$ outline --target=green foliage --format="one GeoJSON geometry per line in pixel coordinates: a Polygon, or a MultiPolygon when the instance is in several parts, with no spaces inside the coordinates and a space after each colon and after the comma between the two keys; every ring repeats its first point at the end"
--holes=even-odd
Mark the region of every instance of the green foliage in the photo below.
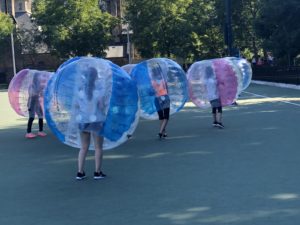
{"type": "MultiPolygon", "coordinates": [[[[231,0],[231,17],[232,23],[233,43],[233,47],[238,49],[241,51],[242,55],[250,59],[253,55],[257,55],[262,46],[262,38],[258,37],[255,31],[255,27],[254,25],[256,20],[259,15],[261,4],[261,0],[242,0],[237,1],[231,0]]],[[[216,0],[216,8],[218,16],[219,24],[221,24],[224,31],[225,19],[225,2],[227,1],[221,0],[216,0]]]]}
{"type": "Polygon", "coordinates": [[[37,29],[39,28],[33,24],[30,28],[20,27],[18,28],[16,33],[17,37],[16,46],[18,46],[21,50],[22,53],[29,54],[34,54],[42,52],[44,53],[47,49],[45,45],[44,46],[42,42],[40,39],[41,32],[37,29]]]}
{"type": "Polygon", "coordinates": [[[12,32],[14,27],[12,18],[10,16],[0,12],[0,50],[1,48],[0,55],[0,61],[4,61],[4,58],[7,57],[7,53],[10,52],[10,39],[9,34],[12,32]]]}
{"type": "Polygon", "coordinates": [[[143,57],[148,57],[161,56],[182,58],[186,61],[192,61],[198,59],[209,57],[220,56],[223,51],[223,36],[221,28],[217,22],[216,17],[217,17],[214,5],[215,1],[211,0],[126,0],[126,19],[128,20],[133,31],[133,41],[143,57]]]}
{"type": "Polygon", "coordinates": [[[105,12],[101,12],[98,6],[98,0],[35,0],[33,3],[33,13],[32,17],[34,18],[36,23],[40,26],[42,35],[41,37],[44,42],[50,47],[52,51],[56,51],[62,57],[86,55],[104,56],[109,43],[112,38],[111,31],[118,22],[116,18],[105,12]]]}
{"type": "Polygon", "coordinates": [[[233,32],[235,36],[235,45],[246,55],[247,49],[251,49],[254,55],[257,55],[257,53],[262,46],[262,40],[257,35],[255,31],[254,25],[256,20],[259,15],[260,6],[261,4],[261,0],[245,0],[241,1],[233,1],[233,14],[232,18],[233,22],[233,32]]]}
{"type": "Polygon", "coordinates": [[[276,58],[280,58],[285,59],[285,63],[291,64],[293,59],[299,54],[300,50],[300,26],[298,22],[300,17],[300,6],[298,0],[287,0],[283,1],[277,0],[265,0],[262,5],[260,17],[257,20],[256,25],[256,29],[259,35],[264,39],[263,44],[265,49],[272,51],[276,58]]]}
{"type": "MultiPolygon", "coordinates": [[[[224,56],[225,48],[224,40],[225,10],[225,0],[149,0],[126,0],[126,19],[128,20],[133,31],[133,41],[143,57],[165,56],[169,57],[180,58],[190,62],[200,59],[218,57],[224,56]]],[[[243,0],[237,1],[231,0],[232,16],[233,46],[241,51],[243,55],[249,58],[262,52],[271,51],[277,59],[282,57],[291,60],[300,53],[300,26],[297,22],[300,17],[300,6],[298,0],[287,0],[282,2],[281,0],[243,0]]]]}
{"type": "Polygon", "coordinates": [[[14,27],[12,18],[10,16],[0,12],[0,39],[1,39],[7,36],[13,31],[13,27],[14,27]]]}
{"type": "Polygon", "coordinates": [[[217,9],[216,5],[217,1],[209,0],[193,0],[187,11],[186,20],[188,22],[189,28],[188,32],[191,39],[187,42],[192,44],[189,45],[190,58],[195,60],[199,60],[207,58],[212,58],[221,57],[224,53],[224,45],[222,23],[221,23],[217,13],[217,9]]]}
{"type": "MultiPolygon", "coordinates": [[[[225,0],[125,0],[125,20],[129,22],[130,28],[133,32],[131,36],[136,48],[143,58],[158,57],[168,57],[181,59],[185,62],[192,62],[203,59],[221,57],[225,55],[224,33],[225,17],[225,0]]],[[[112,39],[111,31],[120,21],[105,12],[99,11],[98,0],[34,0],[33,5],[33,18],[39,29],[34,28],[32,31],[18,32],[19,42],[29,50],[38,48],[35,42],[45,42],[51,50],[63,57],[82,55],[104,56],[109,43],[112,39]]],[[[247,59],[262,52],[271,51],[277,60],[289,63],[300,53],[300,26],[298,22],[300,15],[300,9],[299,0],[231,0],[232,6],[232,24],[234,47],[240,49],[247,59]]],[[[12,32],[13,24],[9,17],[0,13],[0,38],[12,32]]]]}

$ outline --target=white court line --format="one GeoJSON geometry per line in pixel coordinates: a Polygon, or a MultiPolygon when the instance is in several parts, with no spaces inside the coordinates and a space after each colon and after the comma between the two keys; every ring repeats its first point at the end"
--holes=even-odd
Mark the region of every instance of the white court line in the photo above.
{"type": "MultiPolygon", "coordinates": [[[[270,97],[262,95],[257,94],[250,92],[243,91],[243,93],[245,93],[253,95],[258,97],[267,98],[273,98],[271,97],[270,97]]],[[[300,107],[300,104],[294,103],[289,101],[285,101],[279,100],[279,102],[283,102],[284,103],[293,105],[298,106],[300,107]]]]}

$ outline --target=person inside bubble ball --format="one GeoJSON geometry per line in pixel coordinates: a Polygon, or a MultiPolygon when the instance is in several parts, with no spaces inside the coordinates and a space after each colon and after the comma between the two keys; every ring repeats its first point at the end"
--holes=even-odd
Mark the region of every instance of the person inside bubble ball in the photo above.
{"type": "Polygon", "coordinates": [[[80,150],[78,154],[78,170],[76,178],[77,180],[81,180],[87,177],[86,176],[84,170],[84,166],[86,159],[87,154],[90,144],[92,137],[93,141],[95,150],[95,166],[94,179],[96,180],[101,179],[107,176],[101,171],[103,155],[103,144],[104,138],[101,134],[101,132],[105,118],[104,107],[104,90],[98,77],[98,73],[96,69],[90,66],[81,76],[82,80],[81,85],[78,91],[77,96],[75,100],[76,116],[76,122],[78,126],[80,134],[81,146],[80,150]]]}
{"type": "Polygon", "coordinates": [[[206,67],[206,79],[207,95],[208,99],[210,102],[212,108],[213,122],[213,126],[215,127],[224,128],[224,126],[222,123],[222,107],[221,102],[217,89],[217,83],[216,78],[213,77],[213,69],[210,67],[206,67]]]}
{"type": "Polygon", "coordinates": [[[159,139],[166,138],[167,136],[166,128],[169,120],[170,110],[170,99],[168,93],[167,85],[165,80],[162,74],[162,71],[159,65],[157,64],[158,65],[154,65],[152,69],[151,80],[152,85],[155,91],[155,105],[158,115],[160,122],[160,126],[158,135],[159,139]]]}
{"type": "Polygon", "coordinates": [[[43,94],[43,87],[40,81],[39,77],[39,73],[34,73],[32,83],[29,87],[28,94],[29,95],[27,104],[29,115],[29,117],[27,125],[27,132],[25,136],[27,138],[32,139],[30,138],[35,138],[37,135],[43,137],[47,135],[43,130],[43,111],[40,100],[42,98],[43,94]],[[32,133],[32,125],[35,118],[35,114],[36,115],[38,116],[38,120],[39,130],[37,134],[32,133]]]}

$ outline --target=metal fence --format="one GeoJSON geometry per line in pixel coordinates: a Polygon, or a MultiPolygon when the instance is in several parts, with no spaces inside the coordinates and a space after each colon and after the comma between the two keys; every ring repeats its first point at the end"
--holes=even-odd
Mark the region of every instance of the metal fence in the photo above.
{"type": "Polygon", "coordinates": [[[300,67],[298,66],[291,66],[287,67],[279,66],[272,66],[266,65],[264,66],[253,66],[253,80],[266,81],[280,83],[282,83],[300,85],[300,67]]]}

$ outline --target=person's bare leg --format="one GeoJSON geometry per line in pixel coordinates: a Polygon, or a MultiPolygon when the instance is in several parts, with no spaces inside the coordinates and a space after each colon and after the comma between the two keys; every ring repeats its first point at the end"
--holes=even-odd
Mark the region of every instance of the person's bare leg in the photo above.
{"type": "Polygon", "coordinates": [[[166,119],[162,120],[162,121],[160,129],[160,133],[162,133],[162,135],[165,131],[166,127],[168,123],[168,121],[169,120],[166,119]]]}
{"type": "Polygon", "coordinates": [[[163,134],[162,135],[162,130],[161,132],[164,122],[163,121],[165,120],[161,119],[158,121],[160,121],[159,132],[158,134],[159,138],[160,139],[161,139],[163,134]]]}
{"type": "Polygon", "coordinates": [[[160,138],[161,138],[162,132],[161,130],[163,126],[164,122],[163,118],[161,121],[160,119],[159,133],[160,138]]]}
{"type": "Polygon", "coordinates": [[[214,122],[213,120],[214,123],[219,121],[217,119],[216,113],[213,113],[213,118],[214,122]]]}
{"type": "Polygon", "coordinates": [[[81,132],[80,134],[81,142],[81,146],[80,150],[78,154],[78,172],[83,173],[85,161],[87,153],[90,143],[90,133],[86,132],[81,132]]]}
{"type": "Polygon", "coordinates": [[[222,113],[217,112],[216,115],[216,120],[218,123],[222,123],[222,113]]]}
{"type": "Polygon", "coordinates": [[[103,157],[103,139],[105,139],[101,136],[98,136],[98,135],[94,133],[92,134],[95,148],[95,172],[101,172],[102,161],[103,157]]]}

